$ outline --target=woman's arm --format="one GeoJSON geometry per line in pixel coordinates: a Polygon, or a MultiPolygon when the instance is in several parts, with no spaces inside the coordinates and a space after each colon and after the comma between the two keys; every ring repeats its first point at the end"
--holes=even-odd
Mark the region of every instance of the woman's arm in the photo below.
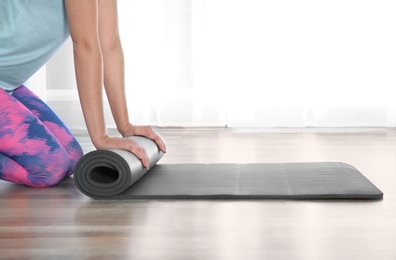
{"type": "Polygon", "coordinates": [[[118,27],[118,21],[117,0],[99,0],[99,21],[98,25],[99,38],[104,64],[104,84],[106,92],[117,128],[122,135],[124,128],[128,125],[129,121],[126,98],[125,96],[124,67],[124,58],[118,27]]]}
{"type": "Polygon", "coordinates": [[[141,160],[144,167],[148,168],[149,164],[148,158],[145,150],[130,139],[114,138],[107,135],[104,119],[102,95],[103,69],[103,63],[98,30],[98,0],[65,0],[66,7],[73,44],[77,84],[82,108],[89,134],[93,143],[97,149],[106,149],[111,148],[122,149],[130,151],[136,155],[141,160]]]}
{"type": "Polygon", "coordinates": [[[98,18],[97,11],[98,10],[97,1],[89,1],[67,0],[66,6],[73,45],[75,69],[77,84],[81,103],[85,119],[90,136],[95,146],[100,145],[102,139],[106,138],[106,132],[103,113],[102,94],[102,57],[97,30],[97,22],[98,18]]]}
{"type": "Polygon", "coordinates": [[[129,121],[127,105],[125,93],[124,70],[124,60],[123,51],[120,38],[118,26],[118,21],[117,0],[99,0],[99,39],[102,53],[104,68],[104,85],[114,119],[116,123],[118,131],[124,136],[131,135],[139,135],[144,136],[153,140],[156,142],[161,151],[166,152],[166,146],[161,138],[151,127],[143,126],[133,126],[129,121]]]}

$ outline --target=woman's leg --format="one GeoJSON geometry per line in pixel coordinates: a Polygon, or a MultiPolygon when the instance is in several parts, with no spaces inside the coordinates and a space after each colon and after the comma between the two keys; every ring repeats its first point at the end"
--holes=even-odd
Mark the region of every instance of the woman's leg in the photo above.
{"type": "Polygon", "coordinates": [[[2,89],[0,89],[0,178],[4,180],[36,187],[46,187],[55,185],[65,178],[70,168],[71,163],[68,154],[60,143],[46,126],[28,109],[19,101],[2,89]]]}
{"type": "Polygon", "coordinates": [[[0,154],[0,179],[20,184],[23,184],[27,185],[32,186],[31,182],[28,177],[29,176],[29,172],[19,164],[15,161],[7,156],[1,153],[0,154]]]}
{"type": "Polygon", "coordinates": [[[66,126],[56,114],[43,101],[25,86],[21,86],[14,91],[12,95],[25,106],[37,116],[40,120],[51,132],[62,145],[68,154],[71,162],[70,168],[67,175],[71,175],[75,165],[81,157],[83,153],[82,149],[78,142],[66,126]]]}

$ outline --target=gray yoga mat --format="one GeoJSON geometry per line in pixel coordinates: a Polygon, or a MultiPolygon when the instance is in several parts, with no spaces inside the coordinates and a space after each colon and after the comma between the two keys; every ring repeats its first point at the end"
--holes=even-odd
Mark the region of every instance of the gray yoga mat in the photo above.
{"type": "Polygon", "coordinates": [[[156,164],[163,156],[153,141],[138,136],[129,137],[145,148],[150,160],[150,170],[146,171],[142,166],[139,160],[131,153],[121,150],[99,150],[90,152],[83,156],[77,164],[74,173],[74,181],[80,191],[90,197],[97,199],[381,199],[384,194],[353,166],[340,162],[308,162],[286,163],[249,163],[245,164],[225,163],[203,164],[204,163],[156,164]]]}

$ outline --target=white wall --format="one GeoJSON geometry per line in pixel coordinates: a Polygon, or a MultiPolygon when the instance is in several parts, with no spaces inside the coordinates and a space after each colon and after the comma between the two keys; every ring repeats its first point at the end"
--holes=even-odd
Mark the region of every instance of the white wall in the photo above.
{"type": "Polygon", "coordinates": [[[46,88],[47,84],[46,79],[46,71],[47,73],[46,65],[45,65],[37,71],[28,81],[23,84],[30,89],[44,101],[48,100],[47,99],[47,92],[46,88]]]}

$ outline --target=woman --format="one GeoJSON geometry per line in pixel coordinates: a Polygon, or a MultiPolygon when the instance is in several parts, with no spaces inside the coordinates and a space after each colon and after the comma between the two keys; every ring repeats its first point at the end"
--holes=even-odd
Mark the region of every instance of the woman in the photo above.
{"type": "Polygon", "coordinates": [[[122,136],[138,135],[147,137],[155,141],[161,151],[166,152],[165,144],[158,134],[148,126],[134,126],[129,122],[124,87],[124,73],[123,54],[118,29],[117,4],[115,0],[0,0],[0,179],[34,187],[46,187],[55,185],[71,174],[75,164],[82,155],[81,147],[67,128],[48,106],[23,85],[56,51],[60,47],[70,34],[73,42],[76,77],[80,100],[85,120],[91,140],[97,149],[123,149],[134,153],[141,161],[145,168],[149,168],[149,161],[144,149],[131,140],[109,136],[106,132],[102,104],[102,85],[103,83],[118,130],[122,136]]]}

